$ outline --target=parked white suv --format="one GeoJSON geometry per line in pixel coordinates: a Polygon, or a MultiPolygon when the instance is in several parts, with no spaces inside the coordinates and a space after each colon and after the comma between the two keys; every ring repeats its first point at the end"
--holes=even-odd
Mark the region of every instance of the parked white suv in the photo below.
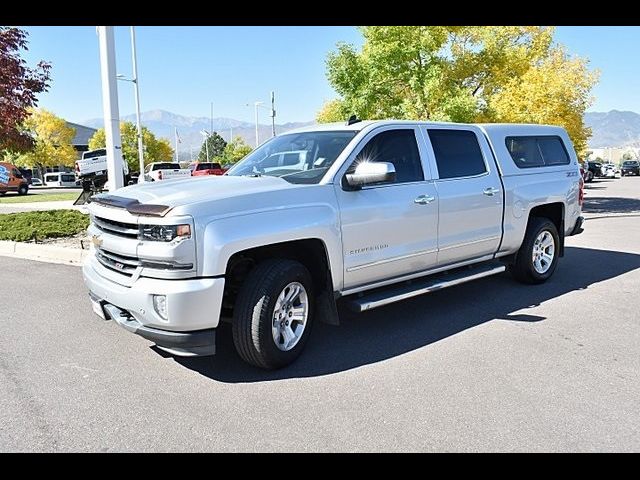
{"type": "Polygon", "coordinates": [[[335,302],[339,299],[358,312],[508,270],[524,283],[542,283],[552,275],[564,250],[564,238],[582,232],[583,182],[574,150],[565,129],[552,126],[522,125],[481,125],[400,121],[375,121],[311,126],[275,137],[258,147],[223,176],[136,185],[92,198],[90,232],[95,247],[82,269],[96,313],[178,355],[213,355],[216,332],[221,320],[231,321],[235,346],[242,359],[261,368],[279,368],[292,362],[304,348],[314,322],[340,323],[335,302]],[[296,152],[296,161],[283,161],[283,152],[296,152]]]}

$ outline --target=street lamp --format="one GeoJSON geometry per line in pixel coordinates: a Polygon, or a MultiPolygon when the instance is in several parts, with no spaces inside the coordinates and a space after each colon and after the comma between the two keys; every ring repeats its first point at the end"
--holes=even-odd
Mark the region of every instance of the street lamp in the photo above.
{"type": "Polygon", "coordinates": [[[134,84],[134,91],[136,110],[137,138],[139,159],[139,182],[144,182],[144,152],[141,125],[140,112],[139,89],[137,69],[136,44],[135,39],[135,31],[134,26],[130,26],[131,37],[132,57],[133,79],[125,78],[125,76],[120,74],[116,76],[118,80],[129,81],[134,84]]]}
{"type": "MultiPolygon", "coordinates": [[[[255,103],[254,101],[255,115],[255,146],[257,147],[259,142],[258,121],[258,107],[262,105],[265,102],[260,101],[256,101],[255,103]]],[[[244,106],[250,106],[249,102],[244,106]]]]}
{"type": "MultiPolygon", "coordinates": [[[[255,114],[255,136],[256,148],[259,142],[258,123],[258,107],[261,107],[270,111],[270,115],[272,119],[272,136],[275,136],[275,119],[274,96],[274,92],[271,92],[271,107],[266,106],[263,101],[258,101],[254,102],[255,114]]],[[[248,102],[245,106],[251,106],[248,102]]]]}
{"type": "Polygon", "coordinates": [[[203,135],[204,139],[205,146],[206,152],[206,158],[207,164],[209,161],[209,156],[208,137],[211,135],[204,129],[200,131],[201,135],[203,135]]]}

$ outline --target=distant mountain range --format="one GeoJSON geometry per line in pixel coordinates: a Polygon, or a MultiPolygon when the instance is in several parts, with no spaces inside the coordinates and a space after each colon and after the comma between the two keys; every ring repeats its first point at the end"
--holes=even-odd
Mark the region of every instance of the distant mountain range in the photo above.
{"type": "Polygon", "coordinates": [[[640,147],[640,114],[630,111],[624,111],[612,110],[608,112],[587,112],[584,118],[587,125],[592,128],[592,136],[588,143],[590,148],[617,147],[622,147],[629,146],[640,147]]]}
{"type": "MultiPolygon", "coordinates": [[[[608,112],[586,112],[585,117],[585,123],[592,128],[592,136],[589,142],[589,148],[618,147],[631,146],[640,147],[640,114],[629,111],[612,110],[608,112]]],[[[177,128],[180,139],[179,150],[181,160],[187,160],[191,157],[191,148],[195,157],[201,146],[203,139],[200,131],[204,129],[210,130],[210,119],[206,117],[188,117],[162,110],[153,110],[141,113],[142,124],[150,129],[156,136],[169,139],[173,147],[174,141],[174,128],[177,128]]],[[[234,136],[241,136],[250,146],[255,146],[255,124],[224,117],[215,117],[214,122],[214,128],[225,140],[229,141],[232,130],[234,136]]],[[[277,134],[296,128],[312,124],[313,120],[306,122],[293,122],[275,125],[277,134]]],[[[267,124],[259,124],[260,143],[271,136],[271,126],[267,124]]],[[[103,118],[87,120],[82,124],[96,128],[103,127],[103,118]]],[[[135,122],[135,115],[127,115],[122,119],[135,122]]]]}
{"type": "MultiPolygon", "coordinates": [[[[178,146],[180,160],[185,161],[190,159],[192,148],[194,157],[198,154],[203,141],[202,130],[209,130],[211,122],[208,117],[188,117],[162,110],[153,110],[141,113],[141,123],[158,137],[162,137],[170,140],[172,147],[174,146],[174,128],[177,128],[178,134],[181,141],[178,146]]],[[[255,146],[255,124],[224,117],[215,117],[213,121],[214,129],[228,142],[232,131],[234,137],[241,136],[249,146],[255,146]]],[[[307,122],[293,122],[282,124],[276,124],[276,134],[315,123],[312,121],[307,122]]],[[[258,124],[259,141],[262,142],[273,134],[271,125],[258,124]]],[[[88,119],[82,124],[95,128],[104,127],[103,118],[88,119]]],[[[126,121],[136,122],[135,115],[128,115],[120,118],[126,121]]]]}

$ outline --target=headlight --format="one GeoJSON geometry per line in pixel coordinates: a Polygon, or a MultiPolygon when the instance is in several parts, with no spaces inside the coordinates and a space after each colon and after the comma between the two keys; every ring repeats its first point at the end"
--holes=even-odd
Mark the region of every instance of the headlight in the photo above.
{"type": "Polygon", "coordinates": [[[180,225],[141,225],[140,230],[141,240],[169,242],[177,238],[186,239],[191,237],[191,229],[189,224],[184,224],[180,225]]]}

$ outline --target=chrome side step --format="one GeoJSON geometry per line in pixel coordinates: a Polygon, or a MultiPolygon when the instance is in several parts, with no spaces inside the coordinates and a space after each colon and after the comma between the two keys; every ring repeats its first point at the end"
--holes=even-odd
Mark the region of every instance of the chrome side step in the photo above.
{"type": "Polygon", "coordinates": [[[352,311],[361,312],[420,295],[485,277],[501,273],[506,270],[506,265],[502,264],[492,263],[471,267],[463,267],[446,273],[429,276],[403,283],[398,286],[391,286],[355,295],[354,298],[345,298],[346,304],[352,311]]]}

